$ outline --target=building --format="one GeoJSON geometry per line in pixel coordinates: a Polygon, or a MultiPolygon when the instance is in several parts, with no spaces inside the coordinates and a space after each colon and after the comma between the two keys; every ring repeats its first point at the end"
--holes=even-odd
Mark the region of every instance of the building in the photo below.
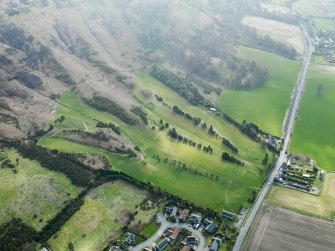
{"type": "Polygon", "coordinates": [[[174,241],[178,236],[180,232],[180,228],[176,228],[168,230],[168,233],[167,234],[171,240],[172,241],[174,241]]]}
{"type": "Polygon", "coordinates": [[[127,247],[131,245],[134,241],[136,236],[134,235],[136,234],[131,233],[127,233],[125,240],[125,246],[127,247]]]}
{"type": "Polygon", "coordinates": [[[232,213],[228,211],[222,210],[222,216],[228,219],[233,220],[234,220],[235,215],[232,213]]]}
{"type": "Polygon", "coordinates": [[[179,222],[185,222],[188,217],[189,213],[189,210],[187,209],[182,209],[184,210],[180,210],[178,220],[179,218],[179,222]]]}
{"type": "Polygon", "coordinates": [[[49,250],[45,247],[44,247],[39,250],[41,251],[47,251],[49,250]]]}
{"type": "Polygon", "coordinates": [[[196,243],[196,237],[192,236],[187,236],[186,240],[186,244],[190,246],[194,246],[196,243]]]}
{"type": "Polygon", "coordinates": [[[190,247],[186,245],[182,247],[184,248],[181,249],[181,251],[190,251],[191,249],[191,247],[190,247]]]}
{"type": "Polygon", "coordinates": [[[325,175],[323,171],[321,169],[319,179],[322,181],[324,181],[324,177],[325,175]]]}
{"type": "Polygon", "coordinates": [[[155,251],[160,251],[164,250],[167,246],[168,245],[168,241],[165,239],[163,240],[157,245],[152,249],[155,251]]]}
{"type": "Polygon", "coordinates": [[[170,217],[174,218],[178,218],[177,217],[178,208],[177,207],[173,207],[171,213],[170,212],[170,217]]]}
{"type": "Polygon", "coordinates": [[[190,222],[191,221],[194,228],[197,229],[199,228],[202,220],[202,217],[200,215],[192,214],[191,215],[189,218],[190,222]]]}
{"type": "Polygon", "coordinates": [[[218,242],[214,240],[214,242],[213,240],[210,246],[210,249],[208,250],[213,251],[218,251],[219,247],[218,242]]]}
{"type": "Polygon", "coordinates": [[[211,234],[214,233],[217,227],[216,224],[214,224],[213,222],[211,223],[205,227],[205,231],[206,231],[211,234]]]}

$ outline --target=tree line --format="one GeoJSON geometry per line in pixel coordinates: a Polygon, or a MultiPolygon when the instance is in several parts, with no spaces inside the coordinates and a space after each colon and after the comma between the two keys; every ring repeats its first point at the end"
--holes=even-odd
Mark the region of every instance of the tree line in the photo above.
{"type": "Polygon", "coordinates": [[[91,98],[86,98],[82,97],[82,101],[88,105],[98,110],[102,111],[107,112],[122,120],[124,122],[131,125],[135,125],[137,121],[131,116],[130,116],[126,110],[117,104],[113,101],[105,97],[95,95],[91,98]]]}

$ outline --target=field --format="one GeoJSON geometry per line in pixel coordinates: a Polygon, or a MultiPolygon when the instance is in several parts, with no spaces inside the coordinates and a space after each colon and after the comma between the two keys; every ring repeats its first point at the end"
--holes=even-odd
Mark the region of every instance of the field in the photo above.
{"type": "Polygon", "coordinates": [[[14,150],[6,149],[0,155],[7,156],[14,164],[18,158],[20,162],[16,168],[17,173],[15,174],[9,168],[0,169],[0,189],[1,193],[0,200],[0,224],[8,221],[14,218],[20,218],[28,225],[39,231],[45,225],[47,221],[55,216],[64,206],[65,202],[75,197],[79,193],[79,188],[73,186],[69,180],[62,174],[56,173],[42,167],[38,162],[23,158],[14,150]]]}
{"type": "Polygon", "coordinates": [[[39,144],[47,147],[69,152],[87,152],[106,156],[113,168],[124,172],[140,180],[152,183],[171,193],[175,194],[192,201],[199,205],[220,211],[224,208],[233,211],[238,211],[241,205],[249,206],[247,201],[252,197],[252,191],[258,190],[264,178],[264,167],[260,164],[266,151],[258,144],[241,134],[239,130],[225,121],[216,117],[212,113],[189,104],[173,92],[143,72],[136,72],[138,81],[134,93],[135,98],[148,114],[149,126],[142,125],[134,126],[129,126],[109,114],[100,112],[84,105],[79,101],[74,93],[68,93],[61,97],[56,117],[64,115],[65,119],[61,124],[56,124],[56,133],[50,137],[40,139],[39,144]],[[113,122],[121,127],[122,135],[136,144],[141,150],[144,155],[144,159],[130,159],[121,155],[112,154],[103,150],[89,146],[76,144],[65,140],[61,137],[61,130],[77,128],[84,129],[83,120],[91,132],[95,130],[95,122],[92,118],[105,122],[113,122]],[[150,90],[155,90],[156,94],[163,97],[165,102],[170,106],[177,105],[184,111],[194,116],[201,117],[208,125],[212,125],[219,134],[229,138],[239,150],[237,157],[242,159],[245,163],[244,167],[221,160],[221,152],[226,151],[234,155],[229,148],[223,146],[220,139],[208,135],[207,130],[197,127],[181,116],[173,113],[170,108],[157,101],[155,97],[145,99],[140,94],[143,89],[150,90]],[[158,130],[160,119],[169,123],[170,128],[174,127],[182,135],[204,145],[210,144],[215,152],[211,155],[190,146],[171,140],[167,134],[167,129],[162,131],[158,130]],[[180,168],[182,163],[203,174],[200,175],[180,168]],[[162,161],[167,158],[168,162],[162,161]]]}
{"type": "Polygon", "coordinates": [[[263,87],[251,90],[237,90],[225,89],[222,93],[219,104],[221,109],[239,121],[247,120],[257,124],[263,130],[277,136],[281,136],[281,126],[290,103],[290,97],[300,69],[301,63],[300,61],[291,60],[278,56],[274,54],[255,49],[244,47],[240,47],[239,54],[241,58],[255,61],[258,65],[267,69],[269,73],[268,79],[263,87]]]}
{"type": "MultiPolygon", "coordinates": [[[[129,217],[136,211],[141,211],[138,207],[147,196],[146,192],[119,181],[105,184],[91,191],[85,198],[84,205],[62,227],[60,231],[47,242],[54,251],[68,250],[69,243],[73,243],[74,250],[101,250],[107,245],[107,241],[117,239],[122,233],[122,227],[129,221],[129,217]]],[[[157,211],[151,211],[150,220],[157,211]]],[[[147,219],[139,219],[144,223],[147,219]]]]}
{"type": "Polygon", "coordinates": [[[329,251],[334,250],[335,243],[334,232],[335,223],[332,221],[327,221],[306,216],[284,209],[266,204],[264,204],[261,208],[245,240],[242,251],[263,250],[268,250],[279,251],[283,250],[288,251],[294,251],[317,250],[329,251]]]}
{"type": "Polygon", "coordinates": [[[246,16],[242,21],[244,25],[246,25],[255,28],[259,34],[263,36],[267,35],[274,40],[285,44],[296,49],[296,50],[300,55],[304,53],[304,44],[303,35],[301,30],[299,26],[287,24],[285,23],[269,19],[251,16],[246,16]]]}
{"type": "Polygon", "coordinates": [[[319,32],[324,30],[326,33],[333,32],[334,30],[334,25],[332,21],[332,20],[325,18],[313,18],[314,25],[317,31],[319,32]]]}
{"type": "Polygon", "coordinates": [[[335,67],[324,65],[313,65],[310,70],[300,108],[299,109],[299,118],[295,126],[290,146],[290,151],[296,153],[307,154],[317,161],[317,164],[324,169],[335,170],[335,131],[334,127],[335,119],[335,115],[332,108],[335,106],[335,101],[333,96],[335,92],[335,87],[334,83],[335,77],[335,67]]]}
{"type": "Polygon", "coordinates": [[[294,210],[298,212],[323,218],[328,219],[333,219],[335,211],[335,202],[334,204],[335,196],[334,192],[335,186],[335,173],[327,173],[325,181],[321,192],[319,196],[312,195],[295,190],[279,186],[273,186],[270,191],[267,197],[267,202],[287,208],[294,210]]]}
{"type": "Polygon", "coordinates": [[[335,14],[335,5],[333,1],[329,0],[299,0],[293,4],[293,8],[300,14],[304,16],[320,17],[324,17],[326,18],[335,14]]]}

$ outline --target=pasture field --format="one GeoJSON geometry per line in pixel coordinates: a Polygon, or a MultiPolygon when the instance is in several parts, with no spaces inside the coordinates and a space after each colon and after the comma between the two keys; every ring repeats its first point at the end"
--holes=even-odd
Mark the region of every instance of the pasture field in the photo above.
{"type": "Polygon", "coordinates": [[[262,130],[277,136],[281,136],[281,126],[290,103],[290,97],[297,79],[298,74],[301,66],[301,62],[296,60],[291,60],[260,50],[244,47],[240,47],[239,54],[240,57],[247,60],[253,60],[260,66],[266,68],[268,71],[268,78],[264,86],[251,90],[240,90],[224,89],[220,98],[219,103],[220,108],[235,119],[239,121],[247,120],[257,124],[262,130]]]}
{"type": "Polygon", "coordinates": [[[260,209],[255,220],[252,225],[242,247],[241,251],[266,250],[276,250],[294,251],[317,250],[329,251],[333,250],[335,245],[334,232],[335,222],[310,217],[278,207],[267,204],[264,204],[260,209]]]}
{"type": "Polygon", "coordinates": [[[281,22],[269,19],[262,18],[253,16],[246,16],[242,21],[244,25],[246,25],[255,28],[260,35],[264,36],[268,36],[274,40],[285,44],[288,46],[295,48],[297,52],[301,55],[304,53],[304,45],[303,34],[299,26],[288,24],[281,22]]]}
{"type": "Polygon", "coordinates": [[[335,120],[335,115],[332,108],[335,107],[335,101],[334,97],[335,91],[335,86],[334,82],[335,78],[335,67],[327,65],[312,65],[310,69],[305,89],[299,111],[299,116],[295,126],[289,149],[291,152],[309,155],[317,161],[318,166],[328,170],[332,170],[335,171],[335,130],[334,126],[335,120]]]}
{"type": "Polygon", "coordinates": [[[334,30],[334,26],[333,21],[327,18],[313,18],[314,25],[317,31],[319,32],[324,30],[327,33],[333,32],[334,30]]]}
{"type": "Polygon", "coordinates": [[[68,152],[90,153],[104,155],[109,161],[114,169],[122,171],[137,179],[152,183],[171,193],[192,201],[201,206],[211,208],[218,211],[224,208],[233,211],[238,211],[241,205],[249,206],[248,199],[252,198],[252,192],[259,189],[265,175],[264,168],[261,163],[266,151],[262,146],[254,142],[244,135],[236,128],[222,119],[217,118],[214,114],[189,104],[162,84],[153,79],[143,72],[136,72],[138,82],[134,91],[135,98],[148,114],[149,126],[142,125],[134,126],[127,125],[118,119],[106,113],[99,112],[81,103],[73,93],[68,93],[60,98],[61,104],[57,110],[57,116],[65,115],[65,120],[60,124],[56,124],[56,130],[78,128],[83,129],[81,121],[85,121],[90,130],[95,131],[95,122],[92,118],[105,122],[112,122],[119,125],[123,136],[129,139],[140,148],[144,155],[143,159],[131,159],[121,155],[116,155],[94,147],[72,143],[61,138],[61,133],[56,133],[50,137],[40,139],[38,144],[53,149],[57,149],[68,152]],[[208,135],[207,130],[194,126],[192,122],[179,115],[174,114],[168,106],[172,106],[177,105],[184,111],[194,116],[201,117],[208,125],[212,125],[217,132],[230,140],[240,150],[236,157],[244,160],[245,166],[241,166],[227,162],[221,161],[221,152],[226,151],[234,155],[227,147],[223,146],[220,139],[208,135]],[[210,144],[214,150],[213,154],[207,154],[193,147],[171,140],[167,133],[168,129],[158,130],[161,119],[169,124],[170,128],[174,127],[182,135],[204,145],[210,144]],[[152,90],[155,85],[155,92],[151,98],[143,98],[140,93],[143,89],[152,90]],[[156,100],[154,94],[161,96],[168,105],[164,105],[156,100]],[[182,164],[201,174],[181,169],[182,164]],[[153,131],[152,126],[157,127],[153,131]],[[71,107],[76,107],[72,111],[71,107]]]}
{"type": "Polygon", "coordinates": [[[76,187],[62,174],[48,170],[40,166],[38,162],[21,157],[15,150],[6,148],[0,155],[5,156],[13,162],[11,163],[16,163],[16,159],[20,160],[18,166],[14,169],[18,172],[14,174],[13,170],[6,168],[0,169],[0,189],[1,193],[0,200],[0,224],[9,221],[13,218],[20,218],[28,225],[37,230],[39,230],[64,207],[65,203],[76,196],[81,190],[76,187]]]}
{"type": "MultiPolygon", "coordinates": [[[[141,212],[139,206],[144,199],[149,198],[147,193],[121,181],[116,181],[111,183],[107,183],[99,187],[92,190],[85,198],[84,205],[62,226],[61,230],[48,240],[48,243],[54,251],[68,250],[69,243],[73,244],[74,250],[102,250],[108,244],[107,241],[116,240],[122,233],[122,227],[128,224],[131,216],[137,211],[141,212]]],[[[147,219],[138,217],[135,224],[139,224],[139,219],[143,223],[147,223],[147,219]]],[[[150,216],[150,220],[155,214],[157,210],[152,210],[150,216]]]]}
{"type": "Polygon", "coordinates": [[[331,220],[333,219],[335,211],[335,196],[334,192],[335,188],[335,173],[330,173],[330,172],[326,174],[326,178],[321,192],[319,196],[309,194],[280,186],[273,186],[270,191],[267,197],[266,201],[272,204],[278,205],[301,213],[331,220]]]}
{"type": "Polygon", "coordinates": [[[315,17],[326,18],[335,14],[335,5],[333,1],[327,0],[299,0],[293,4],[293,8],[300,14],[304,16],[310,16],[315,17]]]}

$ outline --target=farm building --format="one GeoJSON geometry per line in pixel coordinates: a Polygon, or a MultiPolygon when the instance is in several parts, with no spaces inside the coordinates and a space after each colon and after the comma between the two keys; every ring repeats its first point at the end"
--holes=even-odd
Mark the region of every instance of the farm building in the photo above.
{"type": "Polygon", "coordinates": [[[235,216],[234,214],[228,211],[222,210],[222,216],[231,220],[233,220],[235,216]]]}

